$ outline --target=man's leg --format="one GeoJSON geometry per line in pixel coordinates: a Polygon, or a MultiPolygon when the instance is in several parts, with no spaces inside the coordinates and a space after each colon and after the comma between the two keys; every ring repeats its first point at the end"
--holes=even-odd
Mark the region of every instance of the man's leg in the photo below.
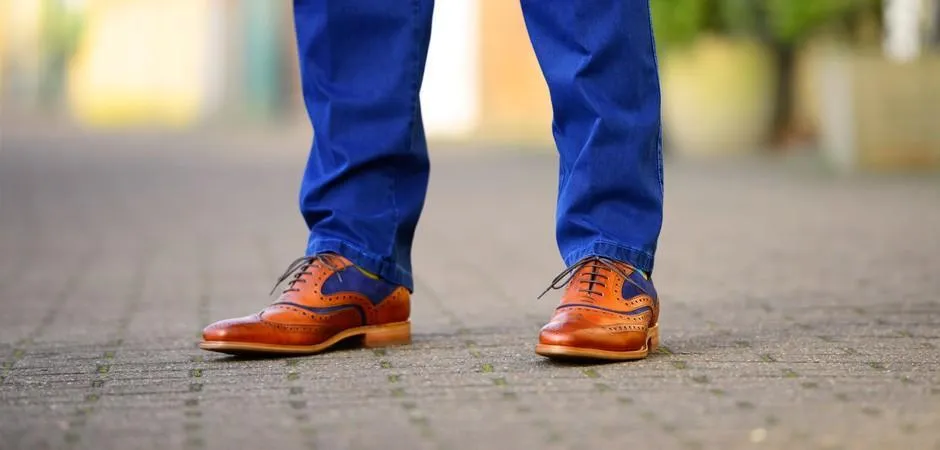
{"type": "Polygon", "coordinates": [[[521,0],[528,31],[550,90],[554,113],[553,130],[560,155],[560,168],[557,222],[557,241],[566,264],[570,265],[586,256],[599,255],[625,261],[644,271],[651,272],[662,221],[663,188],[662,183],[660,92],[647,0],[607,0],[585,1],[521,0]]]}
{"type": "Polygon", "coordinates": [[[300,208],[310,232],[306,252],[310,255],[326,252],[338,252],[357,265],[388,280],[412,290],[411,249],[414,233],[424,202],[428,179],[429,165],[418,97],[429,43],[433,0],[386,1],[382,0],[294,0],[294,10],[304,97],[315,135],[300,193],[300,208]]]}
{"type": "Polygon", "coordinates": [[[557,241],[563,258],[572,273],[562,305],[539,339],[544,346],[572,347],[578,350],[598,351],[594,354],[573,353],[578,355],[629,359],[645,356],[656,329],[658,306],[655,291],[644,275],[651,273],[662,222],[663,195],[661,145],[660,90],[648,0],[597,0],[587,1],[521,0],[527,28],[550,91],[554,113],[553,130],[560,157],[560,169],[557,214],[557,241]],[[621,314],[582,319],[599,308],[621,314]],[[604,324],[608,332],[598,332],[598,324],[604,324]]]}
{"type": "Polygon", "coordinates": [[[277,282],[285,285],[277,300],[256,314],[215,322],[204,329],[201,349],[231,353],[311,354],[321,352],[348,338],[359,337],[365,346],[382,346],[410,342],[410,292],[413,288],[410,257],[413,236],[425,198],[429,165],[418,98],[429,40],[433,0],[388,1],[384,0],[294,0],[294,9],[304,97],[315,135],[301,188],[300,207],[310,231],[306,254],[292,263],[277,282]]]}

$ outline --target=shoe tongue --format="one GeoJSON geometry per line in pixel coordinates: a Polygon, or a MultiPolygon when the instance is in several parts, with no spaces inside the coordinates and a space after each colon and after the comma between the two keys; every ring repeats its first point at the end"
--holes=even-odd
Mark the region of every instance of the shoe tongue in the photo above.
{"type": "Polygon", "coordinates": [[[633,267],[633,266],[627,263],[613,260],[599,261],[601,260],[592,260],[585,263],[583,267],[578,270],[578,275],[583,277],[586,273],[588,277],[592,272],[601,273],[608,275],[611,273],[623,272],[617,274],[629,276],[635,272],[644,279],[649,279],[646,273],[633,267]],[[617,270],[613,270],[608,264],[615,266],[617,270]],[[598,269],[593,269],[595,267],[598,269]]]}
{"type": "Polygon", "coordinates": [[[333,253],[324,254],[328,259],[330,263],[338,269],[344,269],[348,267],[353,267],[367,277],[376,280],[381,280],[380,276],[357,265],[345,257],[341,255],[333,253]]]}
{"type": "Polygon", "coordinates": [[[305,298],[304,291],[311,289],[320,290],[315,286],[329,278],[336,271],[340,271],[353,264],[342,256],[330,253],[319,254],[316,259],[312,259],[302,266],[295,269],[291,279],[286,282],[287,286],[292,289],[282,293],[279,297],[279,301],[283,301],[299,303],[303,303],[302,299],[305,298]]]}
{"type": "Polygon", "coordinates": [[[578,277],[591,276],[591,274],[601,274],[606,275],[612,271],[610,267],[603,263],[595,260],[587,262],[578,270],[578,277]]]}
{"type": "Polygon", "coordinates": [[[329,253],[323,253],[321,256],[325,258],[329,263],[337,268],[341,269],[354,264],[350,260],[343,256],[335,253],[327,252],[329,253]]]}

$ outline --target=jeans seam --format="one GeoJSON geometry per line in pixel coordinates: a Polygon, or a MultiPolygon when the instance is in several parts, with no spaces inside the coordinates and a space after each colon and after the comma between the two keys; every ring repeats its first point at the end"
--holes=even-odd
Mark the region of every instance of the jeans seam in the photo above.
{"type": "MultiPolygon", "coordinates": [[[[660,190],[660,195],[664,197],[664,168],[662,144],[663,135],[662,118],[661,113],[657,133],[657,142],[656,146],[657,154],[657,160],[658,178],[660,190]]],[[[653,62],[656,68],[656,76],[657,90],[661,91],[661,82],[659,74],[659,66],[660,66],[652,20],[652,9],[649,0],[647,0],[648,18],[649,25],[648,29],[651,46],[651,52],[653,56],[653,62]]],[[[661,109],[661,99],[660,101],[660,111],[661,109]]]]}
{"type": "MultiPolygon", "coordinates": [[[[584,253],[585,254],[578,259],[582,259],[590,254],[592,251],[591,249],[596,248],[598,244],[610,246],[619,249],[621,249],[628,253],[634,253],[647,259],[651,266],[654,259],[654,255],[648,251],[643,250],[627,245],[625,245],[602,239],[598,239],[593,241],[589,244],[566,254],[564,258],[566,261],[572,259],[572,255],[584,253]]],[[[648,270],[648,268],[641,268],[639,269],[648,270]]]]}
{"type": "Polygon", "coordinates": [[[623,249],[626,250],[639,253],[651,258],[654,256],[651,252],[634,247],[629,245],[620,244],[610,240],[604,239],[596,239],[589,245],[583,248],[589,248],[597,244],[602,244],[623,249]]]}
{"type": "MultiPolygon", "coordinates": [[[[337,251],[343,256],[351,260],[360,258],[355,258],[351,255],[343,254],[344,249],[353,252],[375,264],[375,268],[369,267],[365,269],[376,271],[375,272],[384,278],[391,277],[390,281],[404,285],[412,290],[413,282],[413,275],[407,270],[394,261],[364,250],[359,246],[342,239],[336,238],[322,237],[311,240],[308,244],[308,254],[312,248],[319,248],[318,252],[327,251],[337,251]]],[[[363,264],[353,261],[358,266],[363,264]]]]}
{"type": "MultiPolygon", "coordinates": [[[[407,149],[412,149],[414,142],[414,134],[415,118],[417,111],[416,102],[418,101],[417,96],[417,84],[416,79],[419,75],[419,67],[418,56],[420,43],[418,39],[420,36],[420,29],[418,21],[420,17],[420,7],[419,0],[412,0],[412,32],[415,44],[410,53],[412,73],[410,79],[410,86],[411,96],[410,100],[411,112],[408,123],[407,132],[408,137],[406,143],[407,149]]],[[[397,203],[397,177],[391,177],[391,200],[395,223],[400,223],[401,215],[397,203]]],[[[393,235],[389,242],[389,248],[387,252],[390,255],[396,255],[396,245],[397,235],[393,235]]]]}

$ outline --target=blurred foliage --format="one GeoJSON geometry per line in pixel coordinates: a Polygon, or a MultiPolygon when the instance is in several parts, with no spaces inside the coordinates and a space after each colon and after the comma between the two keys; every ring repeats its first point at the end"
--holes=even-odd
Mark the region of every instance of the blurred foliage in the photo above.
{"type": "Polygon", "coordinates": [[[65,88],[65,78],[67,67],[77,48],[84,25],[83,16],[80,10],[71,6],[62,0],[42,0],[42,10],[40,38],[43,51],[40,57],[40,63],[42,67],[39,77],[39,101],[43,106],[52,108],[57,107],[62,98],[62,93],[65,88]]]}
{"type": "Polygon", "coordinates": [[[796,81],[796,53],[801,44],[820,33],[855,43],[864,43],[861,31],[867,23],[881,21],[883,0],[649,0],[657,44],[667,52],[671,49],[691,45],[703,34],[734,37],[756,41],[768,51],[777,72],[773,97],[773,138],[784,142],[791,129],[796,81]]]}
{"type": "Polygon", "coordinates": [[[650,0],[656,37],[665,46],[679,46],[691,43],[701,34],[706,33],[754,37],[777,44],[792,45],[810,37],[815,33],[830,26],[842,24],[860,13],[880,13],[881,0],[650,0]]]}
{"type": "Polygon", "coordinates": [[[46,51],[60,55],[70,55],[74,52],[82,32],[83,24],[83,16],[80,11],[69,7],[61,0],[43,0],[43,6],[42,33],[43,45],[46,51]]]}
{"type": "Polygon", "coordinates": [[[767,15],[771,29],[776,40],[788,43],[793,43],[806,38],[810,34],[819,27],[843,18],[862,7],[864,3],[871,3],[871,0],[804,0],[800,1],[788,0],[767,0],[767,15]]]}
{"type": "Polygon", "coordinates": [[[650,0],[653,26],[658,43],[665,46],[690,44],[700,33],[713,30],[708,30],[706,26],[706,0],[650,0]]]}

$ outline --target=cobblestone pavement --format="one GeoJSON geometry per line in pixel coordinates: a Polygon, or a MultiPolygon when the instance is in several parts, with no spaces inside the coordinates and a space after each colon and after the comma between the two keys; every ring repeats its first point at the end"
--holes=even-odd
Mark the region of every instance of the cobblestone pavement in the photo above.
{"type": "Polygon", "coordinates": [[[935,177],[833,176],[807,165],[753,161],[671,164],[667,169],[667,215],[655,278],[662,293],[664,348],[646,361],[591,365],[551,363],[532,353],[536,334],[558,299],[534,299],[562,267],[552,237],[556,162],[550,153],[435,153],[431,189],[416,246],[415,344],[380,350],[346,349],[314,357],[246,360],[201,351],[195,346],[200,328],[213,320],[260,310],[275,277],[303,248],[305,233],[294,202],[305,151],[296,139],[228,141],[207,139],[64,136],[5,135],[0,161],[0,448],[187,449],[274,448],[358,449],[595,448],[807,448],[940,449],[940,181],[935,177]]]}

